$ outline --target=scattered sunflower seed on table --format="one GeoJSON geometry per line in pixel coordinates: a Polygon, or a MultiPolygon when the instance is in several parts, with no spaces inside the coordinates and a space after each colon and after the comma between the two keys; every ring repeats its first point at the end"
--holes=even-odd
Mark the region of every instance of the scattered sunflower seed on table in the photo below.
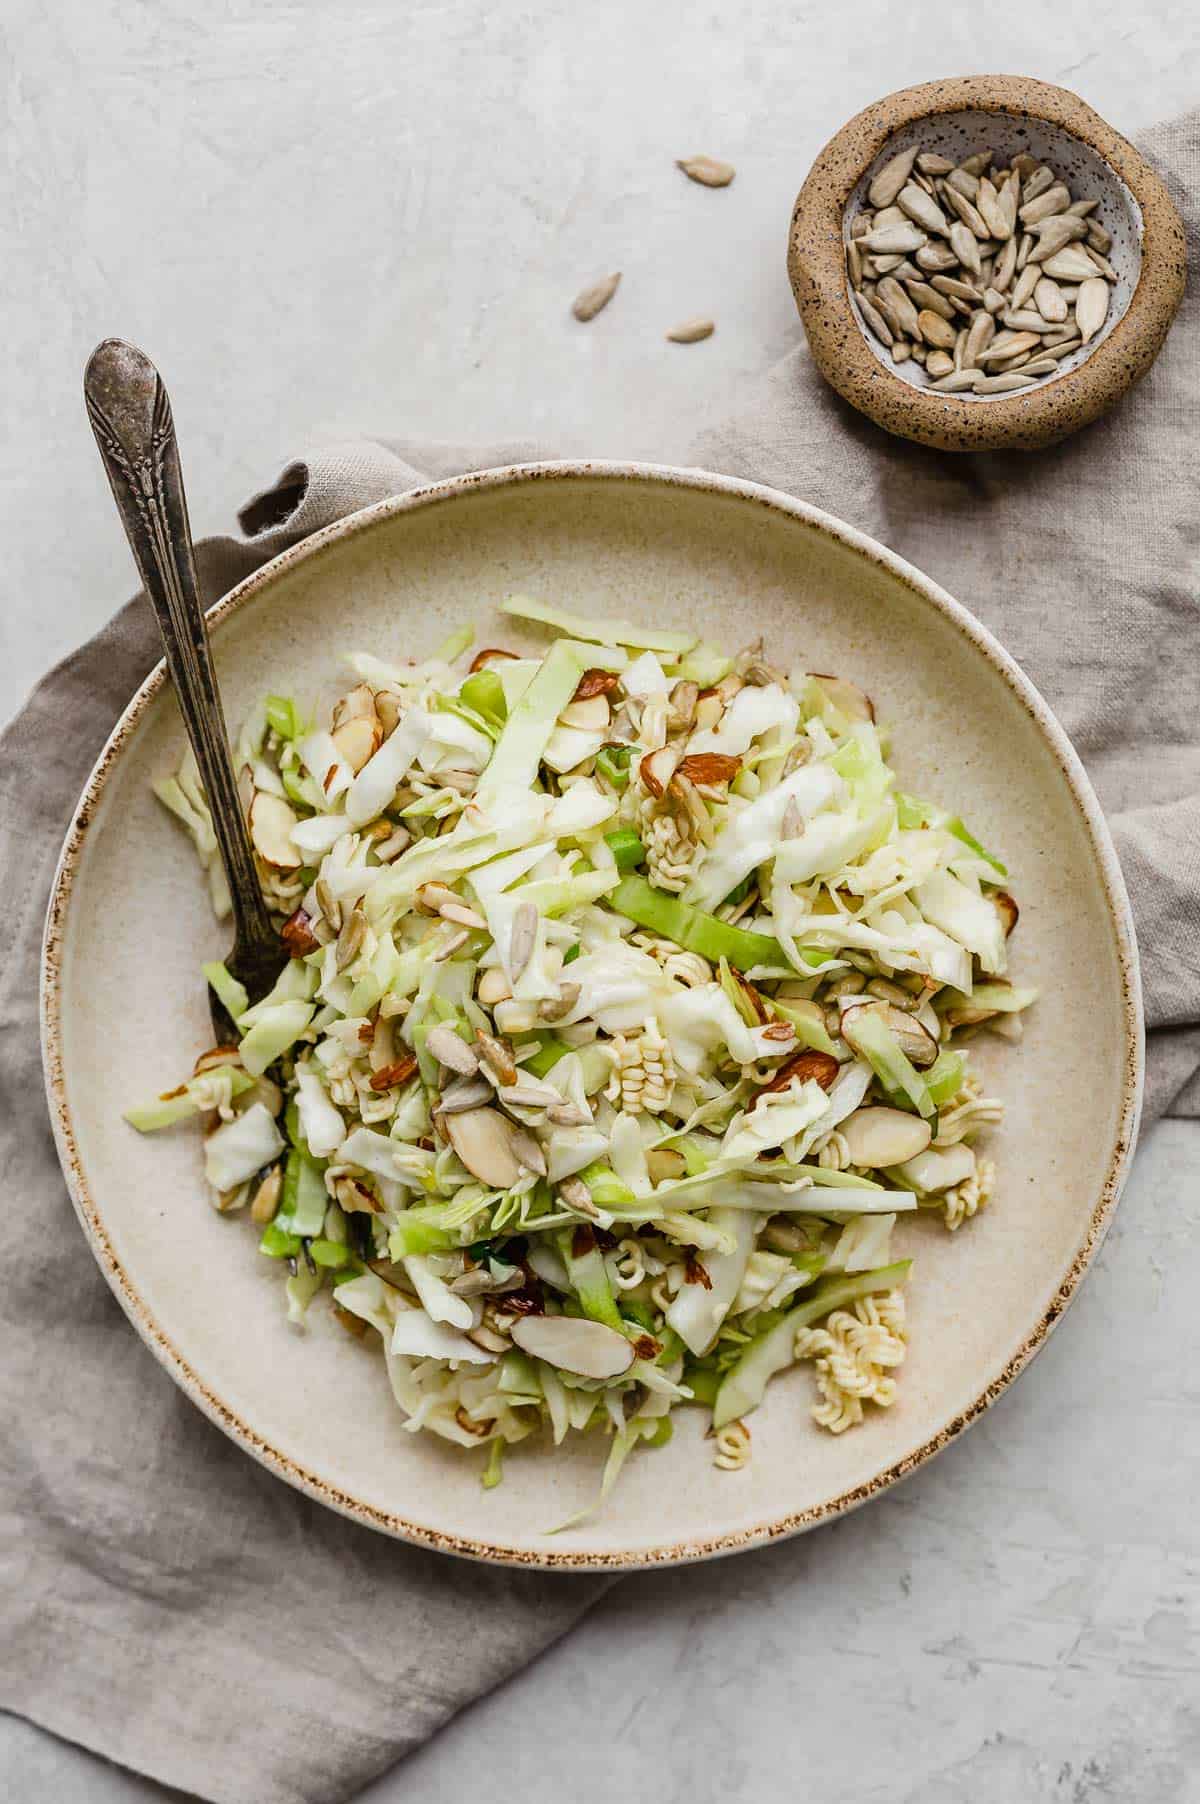
{"type": "Polygon", "coordinates": [[[1108,317],[1116,271],[1107,259],[1113,239],[1094,216],[1096,198],[1074,199],[1066,180],[1025,152],[1003,164],[991,149],[975,153],[956,165],[946,156],[914,147],[891,156],[873,176],[865,205],[850,223],[845,253],[850,287],[862,322],[894,363],[922,365],[928,386],[945,393],[986,395],[1013,393],[1057,372],[1062,360],[1097,339],[1108,317]]]}

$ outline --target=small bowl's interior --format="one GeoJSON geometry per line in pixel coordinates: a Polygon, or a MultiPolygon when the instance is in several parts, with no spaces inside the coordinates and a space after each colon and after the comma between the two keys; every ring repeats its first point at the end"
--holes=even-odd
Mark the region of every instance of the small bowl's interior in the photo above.
{"type": "MultiPolygon", "coordinates": [[[[1057,380],[1086,360],[1112,331],[1131,303],[1141,269],[1142,214],[1134,195],[1103,157],[1064,128],[1024,114],[965,109],[920,119],[898,129],[865,171],[848,199],[844,215],[843,239],[848,243],[855,218],[868,205],[867,192],[876,174],[895,154],[913,147],[948,157],[957,164],[978,151],[993,150],[998,168],[1023,151],[1049,167],[1069,188],[1074,200],[1097,198],[1099,203],[1092,216],[1111,234],[1112,246],[1107,256],[1117,273],[1106,321],[1095,337],[1059,363],[1058,376],[1047,376],[1024,392],[1032,393],[1045,382],[1057,380]]],[[[892,375],[921,391],[930,386],[922,366],[911,361],[897,365],[865,326],[847,282],[847,291],[854,316],[873,355],[892,375]]],[[[975,395],[968,392],[949,398],[980,404],[1004,397],[975,395]]]]}

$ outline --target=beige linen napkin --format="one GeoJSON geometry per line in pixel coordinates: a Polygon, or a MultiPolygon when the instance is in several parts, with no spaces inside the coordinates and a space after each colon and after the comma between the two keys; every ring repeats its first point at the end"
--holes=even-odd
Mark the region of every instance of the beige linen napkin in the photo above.
{"type": "MultiPolygon", "coordinates": [[[[42,918],[59,845],[80,787],[117,714],[159,653],[149,609],[135,600],[98,636],[48,676],[0,742],[0,917],[9,922],[0,969],[0,1153],[13,1217],[0,1312],[0,1704],[128,1765],[223,1804],[336,1804],[563,1633],[607,1581],[494,1570],[408,1548],[346,1522],[298,1495],[245,1457],[189,1404],[127,1326],[72,1219],[41,1098],[36,991],[42,918]]],[[[827,391],[800,349],[780,363],[735,420],[692,446],[691,461],[783,487],[865,528],[937,578],[996,632],[1054,705],[1088,766],[1113,824],[1138,920],[1151,1036],[1148,1114],[1200,1114],[1200,619],[1195,593],[1200,501],[1191,443],[1200,403],[1196,300],[1191,295],[1152,375],[1112,417],[1054,450],[1028,456],[943,457],[885,437],[827,391]]],[[[202,582],[213,598],[276,551],[349,511],[436,475],[536,455],[530,446],[493,447],[485,454],[398,441],[328,444],[299,461],[242,512],[246,540],[213,540],[201,549],[202,582]]],[[[1200,113],[1151,134],[1145,146],[1171,181],[1196,254],[1200,113]]]]}

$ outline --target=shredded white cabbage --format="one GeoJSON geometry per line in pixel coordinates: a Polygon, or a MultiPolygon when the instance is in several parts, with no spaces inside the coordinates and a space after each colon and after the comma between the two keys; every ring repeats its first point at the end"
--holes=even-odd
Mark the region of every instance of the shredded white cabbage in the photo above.
{"type": "MultiPolygon", "coordinates": [[[[999,862],[952,816],[899,792],[867,700],[851,684],[773,671],[758,646],[732,659],[685,631],[590,619],[518,597],[506,611],[558,631],[543,657],[484,652],[465,669],[466,631],[421,665],[354,653],[357,686],[332,715],[306,724],[287,697],[268,697],[239,736],[239,767],[267,803],[249,811],[265,893],[294,954],[269,995],[251,1001],[224,965],[205,968],[238,1023],[239,1045],[207,1055],[191,1079],[127,1115],[143,1132],[212,1111],[204,1169],[223,1209],[248,1204],[266,1255],[284,1264],[291,1321],[326,1287],[345,1326],[378,1337],[405,1427],[488,1449],[485,1483],[499,1481],[501,1449],[547,1428],[555,1444],[580,1431],[612,1435],[605,1489],[638,1443],[661,1444],[681,1403],[711,1406],[722,1470],[743,1466],[752,1445],[744,1421],[777,1371],[812,1357],[822,1395],[816,1419],[836,1433],[892,1399],[904,1343],[902,1298],[919,1215],[957,1229],[996,1194],[995,1168],[973,1145],[1004,1113],[971,1072],[963,1042],[995,1019],[1011,1038],[1035,993],[1008,986],[1006,936],[1017,916],[999,862]]],[[[221,903],[215,834],[193,764],[154,786],[190,834],[221,903]]]]}

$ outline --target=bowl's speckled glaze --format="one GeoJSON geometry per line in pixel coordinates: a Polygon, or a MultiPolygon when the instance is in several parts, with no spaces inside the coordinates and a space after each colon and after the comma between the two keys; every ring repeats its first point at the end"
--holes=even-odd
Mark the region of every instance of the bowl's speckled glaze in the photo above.
{"type": "Polygon", "coordinates": [[[1069,91],[1025,78],[981,75],[930,83],[888,96],[852,119],[820,152],[796,201],[789,239],[788,270],[812,354],[823,375],[845,398],[890,432],[945,450],[1028,449],[1056,442],[1103,414],[1150,369],[1182,299],[1186,270],[1186,243],[1181,220],[1161,180],[1133,147],[1069,91]],[[895,365],[862,324],[849,290],[844,257],[845,238],[875,170],[894,152],[915,145],[958,158],[989,147],[1007,156],[1026,150],[1061,174],[1077,198],[1099,198],[1097,217],[1114,236],[1110,260],[1118,273],[1107,322],[1097,340],[1062,362],[1060,373],[1013,393],[985,397],[943,394],[923,386],[919,371],[895,365]]]}
{"type": "Polygon", "coordinates": [[[539,643],[493,610],[516,587],[579,610],[692,623],[728,645],[763,634],[777,659],[845,673],[865,685],[894,729],[895,762],[912,790],[949,799],[1009,861],[1023,913],[1013,946],[1016,971],[1044,989],[1022,1048],[979,1042],[983,1076],[1011,1105],[995,1144],[1001,1175],[994,1206],[952,1238],[930,1219],[904,1224],[898,1251],[915,1254],[911,1346],[895,1407],[836,1440],[810,1423],[811,1377],[803,1369],[776,1382],[753,1423],[755,1460],[743,1474],[716,1472],[699,1411],[683,1411],[671,1446],[633,1459],[599,1518],[561,1536],[546,1533],[595,1493],[604,1445],[516,1449],[498,1492],[479,1488],[478,1460],[429,1437],[404,1434],[378,1354],[347,1337],[319,1304],[303,1334],[287,1327],[277,1270],[257,1255],[247,1223],[214,1214],[204,1199],[200,1138],[191,1130],[140,1138],[119,1119],[122,1108],[171,1084],[210,1038],[199,962],[225,951],[190,849],[149,792],[150,779],[174,768],[185,739],[161,665],[132,700],[89,780],[65,845],[48,915],[43,990],[44,1054],[53,1122],[71,1194],[98,1261],[136,1329],[192,1400],[245,1449],[306,1493],[370,1526],[449,1552],[527,1565],[614,1568],[701,1559],[797,1532],[865,1501],[948,1445],[1031,1359],[1067,1305],[1111,1218],[1137,1127],[1142,1055],[1136,955],[1124,886],[1093,793],[1065,736],[1020,670],[967,612],[911,567],[860,533],[786,496],[726,478],[636,465],[533,465],[456,479],[382,503],[315,536],[248,579],[213,610],[215,660],[233,719],[268,687],[329,701],[338,691],[337,653],[359,644],[395,658],[423,654],[464,619],[477,621],[481,644],[539,643]]]}

